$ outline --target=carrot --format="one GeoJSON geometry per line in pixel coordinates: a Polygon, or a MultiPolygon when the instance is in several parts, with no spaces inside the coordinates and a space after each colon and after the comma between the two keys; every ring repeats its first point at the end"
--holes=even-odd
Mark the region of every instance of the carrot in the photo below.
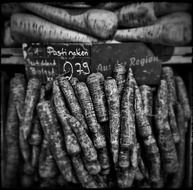
{"type": "Polygon", "coordinates": [[[72,157],[72,162],[76,172],[76,174],[83,188],[96,188],[97,186],[96,182],[95,182],[93,177],[90,175],[89,174],[86,170],[83,164],[83,162],[80,156],[81,155],[77,155],[77,156],[72,157]]]}
{"type": "Polygon", "coordinates": [[[146,154],[148,162],[150,179],[151,185],[154,187],[162,187],[161,175],[160,156],[159,151],[155,138],[153,134],[152,129],[147,116],[146,116],[142,100],[142,96],[139,88],[137,84],[135,79],[134,78],[135,94],[135,114],[137,126],[137,130],[140,137],[141,139],[142,137],[142,142],[144,146],[144,150],[146,154]]]}
{"type": "Polygon", "coordinates": [[[68,156],[67,155],[65,148],[65,145],[62,133],[62,129],[60,127],[58,123],[56,113],[55,115],[54,109],[50,102],[51,101],[43,101],[39,103],[38,103],[37,107],[38,115],[40,119],[41,124],[45,136],[48,141],[50,148],[51,152],[53,155],[58,167],[60,171],[64,177],[68,182],[72,182],[74,177],[72,167],[68,156]]]}
{"type": "Polygon", "coordinates": [[[76,136],[79,142],[83,152],[86,160],[90,162],[98,160],[97,159],[97,153],[95,148],[90,138],[81,124],[76,118],[68,114],[66,114],[66,117],[68,122],[76,136]]]}
{"type": "Polygon", "coordinates": [[[148,118],[145,114],[145,113],[142,100],[142,96],[138,86],[136,82],[137,81],[134,81],[135,87],[135,112],[137,124],[137,129],[139,133],[140,136],[144,139],[150,136],[152,136],[152,130],[148,120],[148,118]]]}
{"type": "Polygon", "coordinates": [[[169,103],[171,102],[172,105],[176,105],[175,104],[177,100],[176,88],[174,74],[173,68],[168,66],[164,66],[163,68],[162,66],[162,75],[161,77],[167,81],[168,89],[169,93],[168,95],[169,103]]]}
{"type": "Polygon", "coordinates": [[[24,162],[24,173],[27,174],[31,175],[34,171],[34,169],[31,164],[31,148],[32,148],[30,144],[29,144],[27,139],[24,139],[23,132],[23,127],[22,129],[21,124],[23,119],[24,113],[21,113],[21,111],[19,113],[21,114],[19,121],[20,119],[19,135],[19,143],[21,152],[24,162]]]}
{"type": "Polygon", "coordinates": [[[155,105],[155,114],[156,116],[155,121],[155,125],[157,133],[157,139],[160,150],[163,166],[164,171],[166,174],[171,173],[175,173],[178,169],[179,165],[175,146],[168,121],[168,88],[166,80],[162,79],[158,88],[155,105]]]}
{"type": "Polygon", "coordinates": [[[24,163],[24,172],[31,175],[34,171],[34,169],[31,164],[30,159],[31,161],[31,147],[26,139],[24,139],[23,135],[23,131],[22,124],[24,116],[24,111],[23,106],[24,108],[25,93],[26,87],[24,75],[19,73],[16,73],[15,76],[15,84],[13,89],[14,93],[14,103],[16,107],[17,115],[19,119],[19,145],[23,159],[24,163]]]}
{"type": "Polygon", "coordinates": [[[166,66],[162,68],[162,78],[166,80],[167,82],[169,94],[168,92],[168,106],[169,122],[171,130],[174,140],[175,143],[178,143],[180,141],[180,137],[179,132],[177,127],[176,118],[174,111],[174,107],[177,100],[176,89],[174,75],[173,69],[171,67],[167,66],[166,66]]]}
{"type": "Polygon", "coordinates": [[[180,13],[174,13],[166,16],[158,20],[155,24],[148,26],[141,27],[129,29],[123,29],[117,30],[114,36],[114,39],[118,41],[140,41],[150,43],[160,44],[172,46],[180,46],[185,45],[191,42],[192,38],[192,31],[191,18],[190,14],[182,12],[178,12],[180,13]]]}
{"type": "Polygon", "coordinates": [[[130,68],[128,72],[128,75],[126,80],[125,87],[123,92],[123,96],[121,102],[121,122],[120,141],[120,147],[130,148],[128,147],[134,145],[135,135],[135,124],[134,109],[133,105],[134,101],[134,91],[133,74],[131,68],[130,68]]]}
{"type": "Polygon", "coordinates": [[[141,93],[142,101],[144,112],[144,113],[148,118],[150,124],[152,127],[152,122],[153,106],[153,93],[151,87],[147,85],[143,85],[139,86],[139,88],[141,93]]]}
{"type": "Polygon", "coordinates": [[[76,94],[76,89],[75,91],[77,83],[79,82],[78,78],[75,77],[71,77],[70,80],[70,82],[76,94]]]}
{"type": "MultiPolygon", "coordinates": [[[[30,14],[25,14],[19,13],[17,14],[13,14],[11,17],[11,33],[15,34],[19,34],[21,37],[23,34],[25,40],[28,39],[28,41],[33,42],[86,42],[90,43],[99,41],[97,39],[82,33],[78,32],[59,26],[48,21],[38,17],[30,14]]],[[[21,41],[20,43],[23,42],[27,42],[25,41],[21,41]]]]}
{"type": "Polygon", "coordinates": [[[104,133],[102,130],[101,126],[98,122],[96,116],[93,103],[87,86],[86,83],[82,82],[78,82],[76,85],[75,90],[76,94],[82,108],[84,116],[88,125],[89,130],[90,130],[94,145],[96,148],[97,149],[98,149],[106,147],[106,141],[104,133]]]}
{"type": "Polygon", "coordinates": [[[149,181],[149,174],[147,166],[145,164],[144,159],[143,159],[141,154],[141,150],[138,151],[140,151],[139,155],[138,166],[139,164],[139,169],[142,174],[147,181],[149,181]]]}
{"type": "Polygon", "coordinates": [[[108,187],[107,183],[104,178],[101,174],[97,174],[99,175],[95,175],[93,176],[97,184],[97,188],[107,188],[108,187]]]}
{"type": "Polygon", "coordinates": [[[39,102],[42,101],[46,100],[45,99],[46,91],[46,86],[41,85],[40,91],[39,102]]]}
{"type": "Polygon", "coordinates": [[[98,157],[101,167],[101,173],[104,175],[106,175],[110,173],[110,164],[108,152],[106,146],[105,148],[99,149],[98,150],[98,157]]]}
{"type": "Polygon", "coordinates": [[[41,144],[42,140],[42,135],[43,137],[42,130],[40,124],[40,122],[38,116],[36,115],[34,119],[34,123],[32,127],[32,131],[30,135],[29,140],[28,139],[29,144],[37,146],[41,144]]]}
{"type": "Polygon", "coordinates": [[[119,10],[115,11],[116,14],[118,18],[118,22],[119,26],[130,27],[134,27],[145,26],[153,24],[157,19],[155,15],[154,9],[154,5],[152,2],[149,2],[145,3],[134,3],[121,7],[119,10]]]}
{"type": "Polygon", "coordinates": [[[40,151],[40,146],[34,145],[32,147],[32,153],[30,154],[32,154],[31,158],[32,156],[31,160],[31,164],[34,169],[34,173],[35,171],[36,170],[38,166],[38,162],[40,151]]]}
{"type": "Polygon", "coordinates": [[[48,20],[56,24],[72,29],[80,31],[84,33],[92,35],[103,39],[107,39],[111,37],[114,33],[117,27],[117,19],[116,15],[112,12],[104,10],[98,9],[91,9],[87,11],[84,13],[77,15],[73,15],[67,11],[67,10],[39,3],[22,3],[23,7],[48,20]]]}
{"type": "Polygon", "coordinates": [[[177,151],[179,164],[179,168],[177,172],[174,174],[170,184],[170,187],[175,188],[180,188],[182,185],[185,178],[185,141],[186,127],[185,110],[183,110],[183,105],[182,107],[181,103],[177,102],[176,107],[177,122],[180,135],[180,141],[177,145],[177,151]]]}
{"type": "Polygon", "coordinates": [[[95,110],[98,122],[104,122],[108,121],[108,115],[106,102],[105,98],[104,87],[104,76],[100,73],[92,73],[87,77],[87,81],[86,81],[88,86],[95,110]]]}
{"type": "Polygon", "coordinates": [[[40,84],[40,83],[39,79],[35,78],[30,78],[28,82],[26,94],[24,106],[24,116],[21,124],[21,128],[23,128],[23,135],[24,139],[26,139],[28,138],[31,131],[31,127],[32,121],[33,116],[35,107],[39,98],[40,84]]]}
{"type": "Polygon", "coordinates": [[[59,85],[57,80],[56,79],[53,83],[53,96],[54,104],[56,112],[57,115],[61,124],[64,136],[64,139],[66,147],[68,154],[73,155],[80,153],[81,149],[79,145],[78,141],[75,135],[72,131],[71,127],[69,125],[65,115],[67,113],[69,113],[68,109],[67,109],[63,98],[62,93],[60,90],[59,85]]]}
{"type": "Polygon", "coordinates": [[[175,80],[177,92],[177,98],[178,100],[181,104],[183,108],[185,115],[186,120],[189,120],[191,117],[191,109],[188,96],[187,89],[185,84],[183,78],[177,75],[176,77],[175,75],[175,80]]]}
{"type": "Polygon", "coordinates": [[[59,82],[56,80],[53,81],[53,86],[52,90],[53,100],[57,114],[59,115],[62,110],[64,113],[68,113],[69,115],[69,111],[66,106],[66,102],[65,101],[61,90],[59,86],[59,82]]]}
{"type": "Polygon", "coordinates": [[[157,143],[156,142],[154,137],[153,136],[149,136],[145,141],[144,139],[144,146],[146,150],[148,162],[147,165],[148,166],[150,182],[152,187],[160,188],[164,186],[163,181],[161,173],[161,158],[157,143]]]}
{"type": "Polygon", "coordinates": [[[133,169],[123,168],[125,169],[121,168],[120,169],[117,174],[118,176],[118,187],[121,188],[128,188],[132,186],[134,180],[135,174],[134,170],[133,169]]]}
{"type": "Polygon", "coordinates": [[[87,125],[81,108],[79,103],[72,86],[70,83],[65,77],[61,76],[60,78],[59,76],[58,82],[59,80],[59,85],[61,89],[66,101],[72,115],[80,121],[86,131],[88,130],[88,126],[87,125]]]}
{"type": "Polygon", "coordinates": [[[26,90],[26,81],[24,75],[24,74],[19,73],[15,73],[15,80],[14,78],[15,84],[13,88],[14,94],[14,103],[16,107],[19,119],[20,118],[21,118],[22,113],[20,112],[23,112],[23,106],[25,98],[26,90]]]}
{"type": "Polygon", "coordinates": [[[38,166],[38,161],[40,153],[40,151],[42,140],[43,137],[41,136],[43,135],[41,129],[39,118],[38,119],[37,114],[34,119],[34,121],[32,127],[32,131],[31,133],[28,141],[31,146],[32,144],[31,163],[32,167],[36,170],[36,169],[38,166]]]}
{"type": "Polygon", "coordinates": [[[119,93],[117,84],[115,79],[109,77],[108,76],[104,83],[105,88],[105,92],[108,104],[109,116],[109,120],[110,136],[111,150],[114,164],[117,165],[118,160],[119,144],[119,140],[120,122],[120,108],[119,93]]]}
{"type": "Polygon", "coordinates": [[[76,136],[81,147],[82,152],[83,152],[82,154],[84,158],[85,162],[84,162],[86,166],[85,166],[90,174],[97,174],[101,169],[98,160],[97,152],[92,142],[92,141],[79,121],[74,117],[68,114],[66,114],[66,118],[68,122],[68,123],[72,129],[76,136]]]}
{"type": "Polygon", "coordinates": [[[39,157],[39,165],[38,169],[39,175],[42,179],[43,178],[49,179],[55,177],[58,173],[58,169],[55,161],[52,154],[51,154],[48,142],[46,138],[44,136],[43,141],[41,147],[41,149],[39,157]]]}
{"type": "Polygon", "coordinates": [[[136,157],[137,164],[135,170],[135,181],[137,181],[137,187],[138,185],[141,181],[145,179],[146,176],[144,175],[143,171],[145,170],[143,160],[142,162],[141,153],[141,148],[139,143],[137,142],[135,147],[137,152],[136,151],[137,155],[136,154],[137,158],[136,157]],[[141,162],[142,164],[143,167],[141,169],[141,162]]]}
{"type": "Polygon", "coordinates": [[[18,167],[20,163],[19,148],[19,122],[18,120],[16,108],[14,102],[14,93],[13,89],[15,85],[15,78],[12,78],[10,81],[9,94],[8,106],[6,123],[5,132],[5,142],[6,146],[5,153],[6,157],[5,158],[5,173],[4,175],[5,181],[4,183],[5,187],[12,187],[16,185],[17,185],[17,177],[19,169],[18,167]]]}
{"type": "Polygon", "coordinates": [[[89,174],[93,175],[97,175],[101,170],[101,166],[98,160],[92,161],[88,161],[85,156],[86,155],[83,155],[83,159],[82,157],[85,167],[89,174]]]}
{"type": "Polygon", "coordinates": [[[126,69],[124,64],[120,63],[116,63],[114,66],[113,73],[113,78],[115,78],[115,80],[116,80],[119,93],[120,96],[122,96],[122,92],[124,87],[126,76],[126,69]]]}
{"type": "Polygon", "coordinates": [[[119,167],[126,168],[130,167],[129,166],[130,160],[130,152],[133,147],[135,143],[136,137],[135,121],[134,112],[134,105],[133,107],[134,99],[134,91],[133,74],[131,68],[130,68],[128,72],[128,75],[125,84],[125,89],[124,87],[121,103],[121,109],[120,116],[121,114],[120,122],[121,126],[120,131],[120,146],[119,163],[119,167]]]}

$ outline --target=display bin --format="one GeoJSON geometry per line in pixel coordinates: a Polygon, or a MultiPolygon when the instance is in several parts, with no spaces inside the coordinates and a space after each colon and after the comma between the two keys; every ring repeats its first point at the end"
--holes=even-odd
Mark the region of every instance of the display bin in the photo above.
{"type": "MultiPolygon", "coordinates": [[[[38,9],[41,4],[29,7],[27,5],[14,2],[12,3],[3,3],[1,7],[1,15],[3,22],[1,22],[1,118],[1,146],[0,150],[1,160],[1,187],[28,188],[80,189],[83,188],[79,180],[78,184],[67,182],[62,178],[62,173],[54,159],[57,172],[56,176],[52,178],[41,178],[38,170],[39,164],[33,172],[27,173],[25,169],[25,162],[22,156],[22,152],[19,146],[19,162],[17,174],[14,179],[10,180],[8,185],[6,185],[6,152],[7,148],[6,139],[6,124],[8,112],[8,107],[10,84],[11,79],[18,73],[24,74],[26,85],[31,77],[37,77],[46,88],[46,99],[51,100],[55,112],[52,90],[52,81],[62,75],[69,79],[73,76],[84,82],[91,73],[102,72],[105,80],[108,76],[112,77],[113,70],[116,63],[120,63],[126,66],[127,73],[130,67],[131,68],[138,85],[146,85],[150,86],[153,93],[153,111],[149,118],[152,118],[151,123],[152,130],[158,147],[159,152],[161,155],[161,149],[158,144],[158,138],[155,127],[155,99],[158,87],[160,83],[162,68],[168,66],[172,68],[175,76],[180,76],[183,80],[187,91],[191,112],[191,117],[188,121],[185,136],[184,174],[181,188],[192,188],[192,144],[193,134],[192,129],[193,119],[192,115],[193,111],[192,50],[192,36],[188,33],[192,34],[190,20],[192,20],[192,5],[188,2],[180,2],[181,4],[166,2],[131,2],[120,1],[104,2],[80,1],[68,2],[39,2],[46,5],[58,8],[66,10],[67,17],[61,18],[57,11],[53,12],[45,9],[38,9]],[[90,16],[87,11],[94,8],[113,12],[112,17],[107,18],[104,12],[100,17],[97,12],[90,16]],[[13,18],[12,27],[10,23],[11,15],[19,13],[29,14],[26,20],[20,15],[13,18]],[[144,35],[138,35],[138,28],[150,26],[150,31],[142,29],[139,33],[144,35]],[[123,29],[127,29],[125,37],[118,34],[123,29]],[[167,17],[168,21],[161,18],[174,13],[174,17],[167,17]],[[162,28],[158,27],[160,22],[156,25],[157,21],[161,21],[162,28]],[[105,32],[109,32],[108,37],[104,37],[105,32]],[[120,12],[121,8],[128,5],[132,7],[126,7],[120,12]],[[49,33],[44,29],[49,27],[49,33]],[[105,24],[107,19],[110,23],[105,24]],[[9,183],[13,181],[14,186],[9,183]],[[112,23],[113,27],[109,28],[112,23]]],[[[107,144],[107,149],[110,162],[110,175],[100,172],[101,179],[92,176],[98,184],[96,189],[101,188],[109,189],[120,188],[126,184],[118,184],[117,175],[118,171],[114,167],[113,156],[110,150],[110,130],[108,121],[104,123],[97,121],[102,128],[107,144]]],[[[132,184],[126,189],[133,188],[154,188],[146,170],[146,173],[141,172],[144,178],[141,181],[136,178],[132,184]]],[[[139,130],[133,136],[137,135],[137,139],[141,150],[141,154],[147,170],[150,169],[147,160],[150,159],[146,157],[146,148],[152,149],[149,153],[155,149],[144,145],[145,140],[139,135],[139,130]]],[[[162,175],[165,184],[162,188],[169,188],[173,179],[174,173],[168,176],[162,175]]],[[[18,127],[21,127],[21,115],[22,111],[17,106],[16,113],[19,122],[18,127]]],[[[81,154],[82,161],[86,172],[90,174],[81,154]]],[[[134,138],[130,132],[134,129],[129,129],[129,138],[134,138]]],[[[135,114],[135,127],[137,130],[136,112],[135,114]]],[[[72,155],[67,154],[71,161],[72,168],[72,155]]],[[[61,122],[56,114],[59,125],[61,127],[61,122]]],[[[99,158],[100,151],[95,147],[99,158]]],[[[64,102],[67,102],[63,92],[64,102]]],[[[161,158],[161,167],[163,167],[163,161],[161,158]]],[[[43,128],[39,122],[44,136],[43,128]]],[[[175,144],[177,152],[179,147],[175,144]]],[[[154,164],[159,160],[154,159],[154,164]]],[[[75,137],[79,140],[77,133],[75,137]]],[[[77,99],[80,105],[80,98],[77,99]]],[[[94,141],[89,133],[92,142],[94,141]]],[[[38,115],[36,110],[34,115],[38,115]]],[[[164,169],[160,169],[162,174],[164,169]]],[[[70,107],[67,103],[67,109],[70,107]]],[[[95,112],[96,115],[96,109],[94,105],[95,112]]]]}
{"type": "MultiPolygon", "coordinates": [[[[12,49],[8,48],[6,49],[2,49],[3,54],[1,59],[2,63],[1,68],[1,103],[2,101],[1,108],[1,179],[3,183],[4,171],[4,164],[5,156],[4,152],[5,148],[4,144],[5,136],[5,126],[6,122],[7,108],[9,93],[9,84],[10,80],[14,75],[16,73],[24,73],[27,81],[26,68],[26,62],[23,57],[22,49],[20,48],[12,49]],[[12,58],[17,55],[17,59],[12,58]],[[5,59],[6,54],[10,54],[6,57],[5,59]],[[11,51],[13,55],[10,56],[11,51]]],[[[191,69],[193,64],[188,62],[189,58],[191,55],[191,47],[177,47],[173,48],[173,54],[167,55],[167,53],[164,53],[167,56],[163,56],[163,52],[161,54],[162,48],[161,50],[159,45],[159,52],[156,48],[156,50],[160,55],[156,54],[159,58],[162,67],[169,66],[173,68],[175,74],[177,74],[182,77],[185,83],[188,93],[191,107],[192,109],[192,71],[191,69]],[[181,59],[186,59],[187,63],[181,62],[176,62],[171,58],[176,56],[176,54],[181,54],[181,59]],[[182,54],[187,54],[184,58],[182,54]]],[[[192,184],[191,178],[192,178],[192,140],[192,119],[188,122],[188,127],[186,135],[186,148],[185,153],[186,151],[185,164],[185,176],[183,184],[184,187],[190,187],[192,184]]],[[[159,83],[158,81],[156,85],[151,85],[149,86],[157,87],[159,83]]],[[[77,186],[72,186],[72,188],[77,188],[77,186]]],[[[109,46],[113,46],[110,43],[109,46]]],[[[170,49],[172,47],[167,47],[170,49]]],[[[139,46],[142,44],[138,44],[139,46]]]]}

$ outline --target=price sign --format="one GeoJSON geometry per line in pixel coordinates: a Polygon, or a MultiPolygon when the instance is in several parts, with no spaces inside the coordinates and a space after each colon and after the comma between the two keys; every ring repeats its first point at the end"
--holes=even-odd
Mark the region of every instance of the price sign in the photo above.
{"type": "Polygon", "coordinates": [[[62,74],[66,74],[65,76],[69,79],[74,76],[85,82],[86,77],[91,73],[90,67],[91,61],[91,44],[77,44],[73,43],[63,44],[45,44],[33,43],[31,44],[23,44],[23,54],[26,61],[26,71],[28,78],[35,76],[39,78],[44,84],[48,81],[53,80],[57,75],[62,74]]]}
{"type": "Polygon", "coordinates": [[[113,75],[112,74],[113,69],[115,63],[121,63],[125,65],[127,69],[130,67],[132,68],[135,78],[139,85],[145,84],[150,85],[155,85],[159,83],[160,79],[161,69],[161,65],[159,60],[157,56],[155,56],[153,52],[143,43],[135,42],[127,42],[129,43],[107,44],[94,44],[91,50],[92,56],[91,63],[92,63],[91,67],[93,72],[102,72],[105,77],[113,75]]]}
{"type": "Polygon", "coordinates": [[[43,83],[54,79],[57,75],[61,74],[65,74],[66,78],[69,79],[73,76],[77,78],[82,81],[85,81],[87,77],[90,73],[96,72],[100,72],[105,76],[103,77],[111,76],[115,63],[121,63],[125,64],[126,68],[132,67],[135,77],[139,85],[144,84],[151,85],[155,85],[159,83],[161,71],[161,65],[158,58],[154,54],[145,44],[134,42],[129,43],[109,44],[85,44],[67,43],[63,44],[59,43],[51,44],[37,44],[39,43],[32,44],[23,44],[23,54],[26,61],[26,72],[28,77],[35,76],[41,79],[43,83]]]}

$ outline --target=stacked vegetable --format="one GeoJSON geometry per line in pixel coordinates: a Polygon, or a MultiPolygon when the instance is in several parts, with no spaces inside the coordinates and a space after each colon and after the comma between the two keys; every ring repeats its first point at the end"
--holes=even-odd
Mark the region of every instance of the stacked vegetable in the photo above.
{"type": "Polygon", "coordinates": [[[27,84],[23,74],[16,74],[10,81],[10,87],[5,134],[5,164],[4,171],[5,179],[4,186],[9,187],[20,185],[24,187],[55,187],[60,186],[92,188],[103,188],[118,187],[122,188],[133,187],[182,187],[185,174],[185,158],[186,154],[185,147],[186,139],[185,137],[191,115],[190,105],[186,88],[183,80],[180,76],[176,75],[171,67],[163,67],[160,83],[156,88],[145,85],[138,85],[131,68],[127,70],[124,65],[116,64],[114,70],[113,75],[106,78],[100,73],[93,73],[88,76],[86,82],[82,82],[75,78],[68,80],[63,76],[57,76],[52,83],[52,87],[47,89],[48,85],[42,85],[37,78],[30,78],[27,84]]]}
{"type": "Polygon", "coordinates": [[[65,8],[65,2],[63,6],[55,6],[54,4],[38,3],[23,3],[17,4],[10,8],[6,3],[2,8],[3,15],[8,15],[8,19],[5,24],[5,33],[4,42],[5,46],[13,46],[19,43],[26,42],[86,42],[90,43],[101,42],[105,42],[110,40],[114,40],[122,42],[135,41],[139,41],[147,43],[161,44],[165,45],[178,46],[190,44],[192,40],[192,18],[190,12],[192,8],[191,4],[185,3],[148,2],[134,3],[117,3],[113,4],[95,5],[88,6],[87,9],[81,10],[82,9],[65,8]]]}

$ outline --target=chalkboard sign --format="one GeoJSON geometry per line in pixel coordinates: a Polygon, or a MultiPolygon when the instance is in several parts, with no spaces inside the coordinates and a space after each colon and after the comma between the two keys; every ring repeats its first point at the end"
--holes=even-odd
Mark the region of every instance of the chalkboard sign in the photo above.
{"type": "Polygon", "coordinates": [[[39,78],[44,83],[53,80],[57,75],[61,74],[65,74],[66,78],[70,78],[74,76],[84,81],[89,74],[91,73],[90,69],[91,59],[91,44],[74,44],[76,43],[70,44],[42,44],[36,43],[28,44],[24,43],[23,46],[23,54],[26,61],[26,71],[28,78],[35,76],[39,78]]]}
{"type": "Polygon", "coordinates": [[[23,54],[26,61],[26,72],[28,77],[35,76],[41,79],[43,83],[54,79],[57,75],[63,74],[69,79],[73,76],[77,77],[79,80],[84,81],[90,73],[95,72],[101,72],[106,77],[112,75],[113,68],[115,63],[122,63],[126,65],[126,68],[132,67],[135,77],[139,85],[140,84],[155,85],[159,83],[161,70],[161,65],[158,59],[146,45],[142,43],[130,42],[132,43],[104,44],[82,44],[78,43],[56,44],[58,43],[50,44],[40,44],[36,43],[28,44],[23,44],[23,54]]]}
{"type": "Polygon", "coordinates": [[[92,47],[91,52],[92,60],[91,58],[91,63],[92,71],[102,72],[105,77],[110,76],[112,75],[112,71],[115,63],[121,63],[125,64],[127,69],[131,67],[134,73],[134,75],[139,85],[140,84],[155,85],[159,83],[161,71],[161,65],[159,60],[158,57],[153,54],[153,53],[145,44],[137,42],[131,42],[129,43],[107,44],[94,44],[92,47]]]}

